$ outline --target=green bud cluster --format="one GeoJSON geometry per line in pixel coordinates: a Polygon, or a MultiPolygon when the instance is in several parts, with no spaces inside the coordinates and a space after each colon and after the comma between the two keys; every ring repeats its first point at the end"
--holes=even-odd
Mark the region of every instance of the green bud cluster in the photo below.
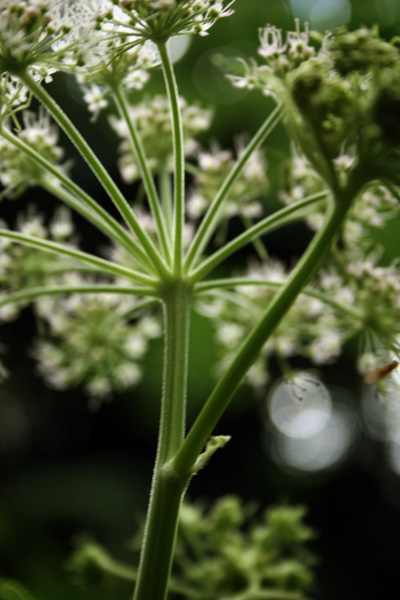
{"type": "Polygon", "coordinates": [[[341,28],[334,31],[332,36],[326,40],[317,57],[304,62],[287,76],[287,81],[290,94],[307,127],[311,127],[315,142],[328,160],[338,157],[346,147],[354,146],[357,159],[357,167],[360,171],[364,180],[368,181],[378,176],[382,165],[394,152],[400,143],[400,126],[398,117],[400,108],[400,54],[396,45],[385,41],[379,38],[376,30],[363,28],[353,32],[341,28]]]}
{"type": "Polygon", "coordinates": [[[209,511],[204,511],[199,505],[183,505],[180,529],[177,546],[175,581],[180,581],[189,588],[197,589],[201,587],[203,600],[212,600],[219,598],[227,600],[244,597],[250,597],[250,591],[257,597],[261,597],[262,592],[269,591],[278,593],[285,591],[307,593],[312,583],[312,575],[310,569],[312,558],[305,545],[313,536],[311,529],[303,523],[305,512],[303,507],[278,506],[266,510],[259,519],[253,519],[255,508],[244,504],[242,500],[235,496],[228,496],[218,500],[209,511]]]}
{"type": "Polygon", "coordinates": [[[354,94],[350,84],[335,73],[331,73],[328,61],[320,58],[314,58],[303,63],[289,75],[288,80],[290,90],[295,103],[305,119],[310,124],[316,137],[323,146],[329,157],[333,158],[339,155],[344,141],[348,135],[349,129],[357,118],[357,107],[354,94]]]}
{"type": "Polygon", "coordinates": [[[347,76],[351,73],[355,72],[360,73],[367,73],[371,71],[378,71],[387,67],[391,68],[395,66],[399,59],[399,54],[398,49],[393,43],[389,43],[379,37],[377,28],[368,29],[364,27],[349,33],[343,26],[334,30],[333,35],[328,42],[329,54],[333,60],[334,68],[342,76],[347,76]]]}
{"type": "Polygon", "coordinates": [[[259,53],[265,64],[240,62],[240,69],[232,67],[230,77],[236,86],[249,88],[260,87],[265,95],[270,95],[284,104],[287,125],[298,146],[320,176],[337,192],[347,181],[353,170],[357,170],[356,179],[361,185],[377,179],[399,183],[397,149],[400,143],[400,42],[396,37],[389,42],[380,38],[377,29],[363,27],[350,33],[343,26],[323,36],[306,28],[302,32],[296,20],[296,30],[287,33],[285,39],[281,30],[269,25],[260,31],[260,43],[259,53]],[[339,181],[340,176],[333,161],[345,153],[351,153],[355,160],[344,181],[339,181]]]}

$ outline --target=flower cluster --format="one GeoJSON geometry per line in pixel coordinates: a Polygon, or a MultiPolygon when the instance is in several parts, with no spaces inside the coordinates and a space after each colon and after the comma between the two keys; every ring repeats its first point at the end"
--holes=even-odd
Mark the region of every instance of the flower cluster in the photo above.
{"type": "Polygon", "coordinates": [[[3,0],[0,9],[0,73],[10,72],[17,75],[29,68],[47,78],[65,61],[76,62],[75,52],[79,52],[81,45],[87,43],[96,27],[99,16],[99,4],[93,0],[87,0],[78,3],[71,0],[3,0]]]}
{"type": "Polygon", "coordinates": [[[300,24],[298,19],[296,19],[296,30],[287,32],[285,41],[283,41],[282,31],[273,26],[269,26],[259,31],[260,46],[258,52],[265,60],[268,66],[275,75],[282,75],[287,73],[315,55],[315,48],[310,42],[310,33],[306,24],[304,33],[300,29],[300,24]]]}
{"type": "MultiPolygon", "coordinates": [[[[136,384],[141,379],[141,360],[147,350],[149,340],[162,334],[159,319],[142,310],[138,318],[135,299],[129,295],[89,293],[75,293],[54,298],[46,296],[37,298],[33,304],[36,316],[41,325],[40,336],[31,353],[38,363],[38,369],[49,386],[59,389],[64,389],[71,386],[82,385],[91,398],[91,404],[94,408],[101,399],[109,398],[113,391],[121,391],[136,384]]],[[[82,264],[72,259],[51,256],[46,252],[21,245],[16,245],[6,238],[0,238],[0,284],[3,294],[43,286],[55,286],[66,285],[78,288],[82,286],[94,287],[102,283],[121,283],[115,278],[81,273],[82,264]]],[[[60,207],[49,222],[32,205],[26,214],[19,214],[16,229],[23,234],[66,244],[70,247],[77,247],[71,215],[66,207],[60,207]]],[[[30,300],[7,304],[0,309],[1,320],[14,319],[30,300]]]]}
{"type": "Polygon", "coordinates": [[[355,158],[348,175],[357,170],[357,181],[369,182],[378,178],[396,183],[398,179],[398,158],[396,152],[400,139],[397,123],[400,83],[400,55],[397,41],[388,42],[380,39],[376,30],[364,28],[351,32],[341,28],[325,36],[306,30],[302,33],[297,25],[296,32],[289,32],[284,42],[281,30],[269,26],[260,32],[261,45],[259,51],[265,62],[262,66],[244,63],[242,75],[231,77],[236,85],[250,87],[258,86],[267,94],[272,95],[284,104],[287,122],[295,140],[314,168],[333,188],[337,187],[338,174],[334,159],[349,151],[355,158]]]}
{"type": "MultiPolygon", "coordinates": [[[[140,104],[130,107],[130,112],[134,121],[150,166],[152,171],[158,173],[166,168],[170,170],[173,152],[171,137],[171,123],[167,99],[163,96],[157,95],[152,98],[147,98],[140,104]]],[[[180,106],[182,113],[182,119],[185,136],[185,154],[188,158],[195,153],[198,147],[193,137],[208,129],[212,116],[212,111],[193,105],[189,105],[184,99],[180,97],[180,106]]],[[[124,120],[111,117],[110,123],[121,138],[119,166],[123,179],[128,183],[135,181],[140,176],[132,151],[127,124],[124,120]]]]}
{"type": "Polygon", "coordinates": [[[51,81],[53,73],[61,69],[70,70],[77,66],[88,52],[88,48],[96,45],[93,38],[98,37],[98,20],[101,16],[99,3],[94,0],[85,0],[79,3],[72,0],[2,0],[0,8],[0,118],[4,119],[21,109],[30,99],[27,88],[20,82],[19,77],[28,74],[33,76],[35,80],[51,81]]]}
{"type": "Polygon", "coordinates": [[[134,35],[143,40],[151,40],[158,43],[164,42],[169,38],[180,34],[195,33],[202,35],[207,35],[208,31],[217,20],[232,14],[231,6],[234,0],[225,4],[223,0],[113,0],[116,9],[110,21],[118,26],[120,30],[128,35],[134,35]]]}
{"type": "MultiPolygon", "coordinates": [[[[266,174],[267,170],[266,161],[261,151],[255,151],[246,164],[240,178],[235,184],[230,193],[228,200],[225,204],[223,215],[226,219],[238,215],[246,219],[258,218],[262,213],[262,204],[259,200],[268,192],[269,182],[266,174]]],[[[193,220],[200,217],[208,208],[236,161],[231,151],[213,148],[211,152],[200,152],[198,156],[198,168],[195,172],[193,188],[187,203],[188,213],[193,220]]],[[[237,154],[239,159],[242,151],[242,142],[240,139],[237,154]]]]}
{"type": "Polygon", "coordinates": [[[162,334],[158,320],[148,315],[132,321],[130,314],[135,312],[135,301],[130,297],[108,294],[87,295],[83,294],[75,294],[67,297],[54,299],[41,299],[38,307],[38,311],[46,330],[46,335],[36,342],[32,354],[38,362],[38,370],[49,386],[58,389],[65,389],[72,386],[81,385],[91,398],[91,407],[96,408],[101,400],[109,399],[113,391],[122,391],[138,383],[142,374],[141,360],[147,351],[149,340],[162,334]]]}
{"type": "Polygon", "coordinates": [[[78,80],[82,87],[84,98],[89,110],[93,115],[95,121],[101,110],[108,106],[108,98],[110,91],[117,88],[121,85],[128,89],[141,91],[150,78],[149,69],[158,62],[158,55],[150,41],[144,45],[121,48],[122,44],[126,42],[120,38],[112,37],[111,40],[98,40],[96,45],[93,49],[91,61],[85,55],[86,63],[78,69],[78,80]]]}
{"type": "MultiPolygon", "coordinates": [[[[51,176],[8,141],[0,137],[0,182],[5,188],[1,195],[10,198],[15,198],[19,196],[32,186],[43,184],[45,179],[51,176]]],[[[22,117],[23,129],[17,134],[20,139],[35,150],[39,155],[64,173],[68,172],[68,163],[60,164],[64,155],[64,150],[59,144],[59,130],[50,120],[49,116],[42,110],[38,114],[25,110],[22,117]]]]}
{"type": "Polygon", "coordinates": [[[273,96],[277,101],[281,101],[282,95],[286,95],[285,82],[288,74],[316,54],[316,50],[312,42],[316,36],[316,32],[311,32],[312,40],[307,25],[303,33],[300,29],[300,23],[296,18],[296,30],[287,32],[285,40],[283,36],[282,31],[271,25],[259,30],[260,46],[258,52],[263,58],[266,64],[259,66],[254,62],[248,65],[240,58],[240,64],[232,70],[239,72],[228,76],[236,87],[261,87],[264,94],[273,96]]]}

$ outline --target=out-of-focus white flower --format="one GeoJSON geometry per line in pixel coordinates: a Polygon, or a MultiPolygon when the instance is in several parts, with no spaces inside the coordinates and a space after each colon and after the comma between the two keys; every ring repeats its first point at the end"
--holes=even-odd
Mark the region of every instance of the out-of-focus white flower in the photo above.
{"type": "MultiPolygon", "coordinates": [[[[0,136],[0,181],[4,188],[2,195],[11,198],[19,197],[29,186],[40,185],[45,177],[53,178],[39,166],[8,141],[0,136]]],[[[69,163],[61,163],[65,152],[59,144],[59,130],[50,120],[49,116],[42,109],[37,113],[24,110],[22,119],[23,127],[17,135],[23,141],[54,166],[66,174],[69,167],[69,163]]]]}
{"type": "MultiPolygon", "coordinates": [[[[152,98],[147,98],[140,104],[130,107],[130,112],[139,134],[151,169],[156,172],[166,167],[171,168],[173,152],[171,136],[171,123],[167,98],[157,95],[152,98]]],[[[185,138],[185,153],[186,157],[192,156],[198,147],[194,138],[209,127],[212,116],[212,111],[193,105],[189,105],[184,99],[180,97],[180,106],[182,113],[182,119],[185,138]]],[[[111,117],[110,123],[121,138],[119,167],[124,180],[129,183],[139,178],[139,171],[131,147],[127,125],[124,120],[111,117]]]]}
{"type": "Polygon", "coordinates": [[[109,398],[113,392],[122,391],[135,385],[141,380],[142,368],[140,363],[148,348],[149,341],[161,333],[155,317],[146,317],[148,323],[141,327],[141,317],[131,320],[129,316],[130,310],[134,311],[135,301],[130,297],[108,294],[74,294],[64,298],[51,299],[51,311],[47,306],[47,313],[41,311],[41,319],[46,331],[44,340],[38,340],[33,351],[33,356],[38,362],[38,369],[49,385],[60,389],[80,385],[85,389],[94,402],[109,398]],[[54,314],[58,315],[56,321],[50,316],[54,314]]]}
{"type": "MultiPolygon", "coordinates": [[[[262,213],[262,205],[261,200],[269,188],[269,184],[266,161],[261,151],[255,151],[245,165],[240,177],[231,190],[222,212],[223,217],[228,218],[239,216],[245,219],[253,219],[259,217],[262,213]]],[[[188,199],[187,208],[188,215],[193,219],[197,219],[207,210],[235,163],[235,158],[231,151],[213,148],[211,152],[201,152],[198,157],[198,170],[195,175],[192,190],[188,199]]],[[[239,158],[243,150],[243,140],[237,140],[237,154],[239,158]]]]}

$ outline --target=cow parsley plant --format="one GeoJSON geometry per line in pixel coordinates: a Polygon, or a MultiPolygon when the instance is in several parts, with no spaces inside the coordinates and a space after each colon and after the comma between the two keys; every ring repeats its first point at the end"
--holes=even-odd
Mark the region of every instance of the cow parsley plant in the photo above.
{"type": "MultiPolygon", "coordinates": [[[[214,138],[202,146],[198,137],[210,128],[212,110],[181,98],[169,50],[169,38],[184,34],[205,36],[218,20],[233,14],[233,2],[218,0],[81,0],[3,0],[0,7],[0,174],[3,198],[17,203],[30,186],[42,187],[57,203],[50,217],[34,204],[20,208],[14,223],[2,216],[0,232],[0,316],[3,321],[14,319],[29,304],[40,327],[30,352],[47,384],[57,390],[80,385],[88,394],[91,408],[138,384],[143,372],[143,358],[153,337],[163,337],[164,361],[157,457],[137,569],[120,564],[93,543],[83,544],[74,561],[134,582],[134,600],[163,600],[167,597],[238,600],[261,598],[303,599],[311,587],[310,556],[303,546],[311,534],[301,520],[304,510],[281,507],[263,515],[260,524],[247,525],[251,512],[236,499],[226,498],[209,511],[184,505],[175,563],[173,559],[182,499],[193,477],[230,438],[212,433],[242,381],[264,394],[274,361],[288,379],[297,380],[292,358],[300,357],[312,366],[335,361],[350,338],[360,339],[359,373],[377,384],[387,395],[400,348],[400,284],[398,263],[381,264],[381,252],[370,233],[398,214],[400,151],[400,48],[398,40],[384,41],[375,28],[351,31],[341,28],[322,35],[297,24],[288,34],[269,24],[259,31],[259,56],[246,62],[221,60],[233,85],[254,90],[275,100],[275,109],[260,116],[260,128],[251,139],[239,131],[234,150],[222,148],[214,138]],[[95,121],[103,110],[113,111],[108,123],[121,140],[116,160],[130,192],[125,196],[73,122],[52,96],[51,79],[57,71],[74,77],[88,108],[87,117],[95,121]],[[220,358],[215,369],[216,384],[193,423],[186,424],[186,402],[192,398],[187,385],[190,325],[194,310],[211,319],[220,358]],[[270,211],[266,139],[282,120],[292,141],[292,157],[282,170],[281,204],[270,211]],[[313,232],[312,241],[294,264],[284,264],[270,254],[266,234],[290,224],[304,219],[313,232]],[[89,167],[110,201],[104,207],[73,179],[73,165],[66,161],[59,141],[67,135],[80,158],[89,167]],[[77,214],[108,238],[108,243],[91,252],[78,234],[77,214]],[[155,68],[162,70],[166,94],[138,97],[155,68]],[[251,248],[249,263],[239,270],[228,259],[244,247],[251,248]],[[131,186],[140,182],[137,198],[131,186]]],[[[10,580],[0,580],[1,595],[22,598],[22,587],[10,580]]]]}

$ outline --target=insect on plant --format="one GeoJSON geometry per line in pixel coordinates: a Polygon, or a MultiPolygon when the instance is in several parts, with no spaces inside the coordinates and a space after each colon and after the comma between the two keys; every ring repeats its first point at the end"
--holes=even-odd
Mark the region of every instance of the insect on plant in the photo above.
{"type": "Polygon", "coordinates": [[[373,385],[378,383],[390,375],[399,365],[398,361],[394,360],[389,363],[373,370],[367,372],[364,378],[365,383],[369,385],[373,385]]]}

